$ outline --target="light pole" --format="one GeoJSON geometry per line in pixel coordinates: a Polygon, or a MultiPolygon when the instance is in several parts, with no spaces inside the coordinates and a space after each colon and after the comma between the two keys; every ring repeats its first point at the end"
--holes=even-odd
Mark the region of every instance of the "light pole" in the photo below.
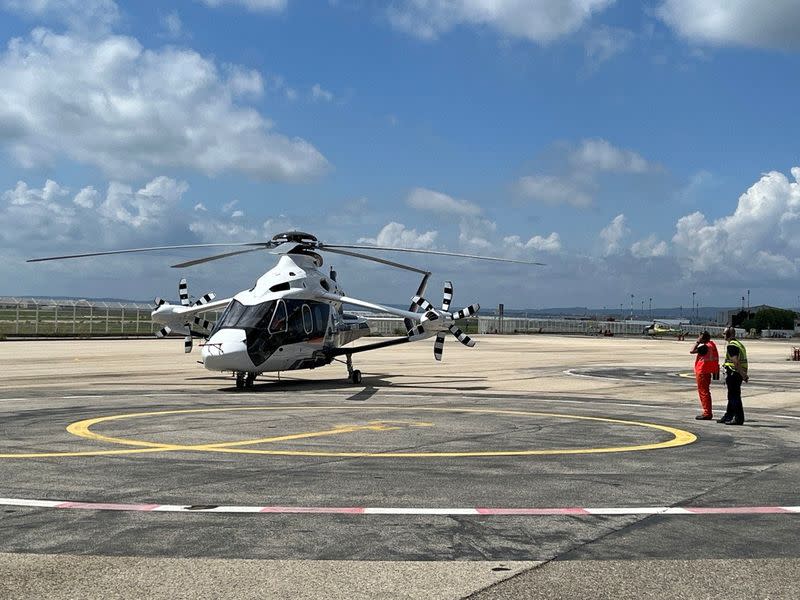
{"type": "Polygon", "coordinates": [[[641,318],[645,317],[644,316],[644,300],[642,300],[641,303],[641,318]]]}
{"type": "Polygon", "coordinates": [[[633,308],[634,294],[630,294],[631,301],[630,310],[630,318],[632,321],[633,317],[633,308]]]}
{"type": "Polygon", "coordinates": [[[696,293],[694,290],[692,293],[692,318],[694,318],[695,312],[695,297],[696,293]]]}
{"type": "Polygon", "coordinates": [[[653,297],[649,298],[649,317],[651,321],[652,319],[652,298],[653,297]]]}

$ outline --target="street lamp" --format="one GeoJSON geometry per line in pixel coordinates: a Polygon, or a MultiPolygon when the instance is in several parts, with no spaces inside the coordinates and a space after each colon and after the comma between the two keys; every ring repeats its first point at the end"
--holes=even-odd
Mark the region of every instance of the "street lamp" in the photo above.
{"type": "Polygon", "coordinates": [[[649,318],[652,319],[652,298],[649,298],[649,318]]]}
{"type": "Polygon", "coordinates": [[[695,297],[696,293],[694,290],[692,293],[692,313],[693,317],[691,318],[694,318],[695,314],[695,297]]]}
{"type": "Polygon", "coordinates": [[[633,318],[633,308],[634,294],[630,294],[631,301],[630,310],[630,315],[631,321],[633,318]]]}

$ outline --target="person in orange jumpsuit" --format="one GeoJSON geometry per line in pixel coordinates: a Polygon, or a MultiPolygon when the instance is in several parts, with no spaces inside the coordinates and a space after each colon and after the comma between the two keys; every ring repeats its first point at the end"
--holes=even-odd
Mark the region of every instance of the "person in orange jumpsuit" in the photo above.
{"type": "Polygon", "coordinates": [[[710,389],[711,378],[719,379],[719,356],[717,348],[708,331],[703,331],[698,338],[690,352],[696,356],[694,367],[702,414],[696,416],[696,420],[709,420],[713,419],[712,410],[712,399],[710,389]]]}

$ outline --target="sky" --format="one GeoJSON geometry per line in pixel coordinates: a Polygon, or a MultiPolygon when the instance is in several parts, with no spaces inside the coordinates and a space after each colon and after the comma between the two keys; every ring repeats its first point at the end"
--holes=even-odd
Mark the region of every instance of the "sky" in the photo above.
{"type": "MultiPolygon", "coordinates": [[[[395,0],[141,0],[0,0],[0,296],[177,297],[177,281],[186,276],[193,296],[212,290],[222,297],[249,287],[277,258],[258,252],[177,271],[168,266],[205,253],[191,250],[26,264],[32,257],[161,245],[262,241],[289,229],[305,230],[330,243],[364,243],[480,254],[543,262],[539,267],[388,253],[384,256],[434,271],[427,296],[438,305],[442,280],[454,281],[456,307],[475,301],[517,309],[568,306],[608,307],[737,306],[749,291],[751,305],[800,306],[800,4],[793,0],[395,0]]],[[[404,305],[417,289],[417,275],[329,254],[347,294],[373,301],[404,305]]]]}

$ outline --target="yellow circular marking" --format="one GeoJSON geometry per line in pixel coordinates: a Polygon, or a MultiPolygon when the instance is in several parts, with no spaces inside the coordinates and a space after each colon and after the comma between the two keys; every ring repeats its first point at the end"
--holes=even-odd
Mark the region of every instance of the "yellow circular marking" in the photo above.
{"type": "MultiPolygon", "coordinates": [[[[67,430],[72,434],[96,441],[135,446],[139,449],[126,452],[195,451],[291,456],[402,458],[518,456],[605,453],[639,451],[683,446],[695,442],[697,438],[690,432],[666,426],[649,423],[608,418],[513,410],[491,409],[417,407],[344,406],[322,407],[296,406],[292,407],[235,407],[160,411],[115,415],[84,420],[68,425],[67,430]],[[357,410],[448,412],[558,418],[599,422],[649,428],[668,433],[674,437],[666,441],[648,444],[609,447],[517,450],[498,450],[463,452],[335,452],[242,448],[244,446],[285,441],[372,429],[377,430],[389,430],[395,428],[376,425],[356,426],[343,426],[323,431],[299,433],[273,437],[211,444],[187,445],[163,444],[142,440],[106,436],[90,430],[92,426],[104,422],[143,417],[240,411],[272,411],[277,410],[357,410]]],[[[57,455],[71,455],[75,453],[57,455]]]]}

